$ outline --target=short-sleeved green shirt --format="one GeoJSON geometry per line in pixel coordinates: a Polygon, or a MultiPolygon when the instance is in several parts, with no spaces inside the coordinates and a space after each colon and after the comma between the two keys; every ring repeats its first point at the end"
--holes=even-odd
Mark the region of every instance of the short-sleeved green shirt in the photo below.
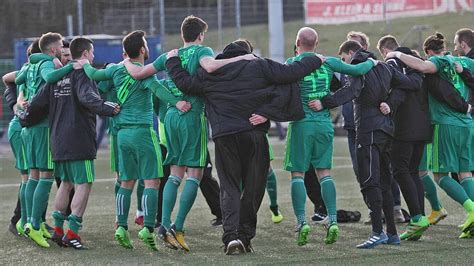
{"type": "MultiPolygon", "coordinates": [[[[204,57],[208,56],[213,57],[214,55],[213,50],[209,47],[204,46],[200,45],[192,45],[187,47],[183,47],[178,50],[178,54],[181,60],[182,65],[191,75],[195,74],[200,65],[200,60],[204,57]]],[[[196,112],[200,113],[204,111],[204,100],[198,96],[184,95],[171,80],[168,84],[168,88],[173,95],[183,100],[190,102],[192,106],[191,112],[196,112]]],[[[166,64],[166,54],[161,54],[153,63],[153,65],[157,71],[165,71],[166,69],[165,62],[166,64]]],[[[174,106],[170,106],[172,111],[178,111],[174,106]]]]}
{"type": "Polygon", "coordinates": [[[119,103],[121,107],[121,111],[115,118],[115,122],[117,126],[126,125],[134,125],[138,124],[145,125],[153,125],[153,108],[152,97],[153,91],[151,89],[155,87],[153,83],[159,83],[155,76],[150,77],[142,80],[136,80],[131,77],[123,64],[117,64],[106,68],[106,76],[111,78],[116,91],[117,103],[119,103]]]}
{"type": "MultiPolygon", "coordinates": [[[[429,98],[429,105],[432,123],[433,124],[439,124],[452,125],[464,127],[468,127],[472,126],[472,118],[470,114],[465,114],[457,112],[449,107],[447,104],[440,102],[430,95],[429,98]]],[[[450,55],[446,55],[442,56],[433,56],[428,59],[436,65],[437,73],[441,78],[450,82],[459,93],[461,97],[467,101],[469,96],[469,88],[465,85],[460,76],[456,71],[454,65],[456,58],[450,55]]]]}
{"type": "MultiPolygon", "coordinates": [[[[303,78],[299,83],[300,89],[300,93],[305,117],[297,122],[306,122],[308,121],[323,122],[331,121],[329,109],[324,109],[320,111],[314,111],[307,105],[310,101],[322,98],[330,93],[331,82],[335,72],[357,76],[365,74],[373,67],[372,61],[367,61],[357,65],[346,64],[339,59],[334,57],[327,57],[325,62],[322,66],[303,78]]],[[[286,62],[288,64],[298,61],[307,56],[315,55],[310,52],[306,52],[298,55],[298,56],[289,58],[286,62]]]]}

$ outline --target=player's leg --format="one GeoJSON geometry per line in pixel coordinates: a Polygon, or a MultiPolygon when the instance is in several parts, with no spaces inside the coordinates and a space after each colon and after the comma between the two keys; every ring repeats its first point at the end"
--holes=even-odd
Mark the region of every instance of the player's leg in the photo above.
{"type": "Polygon", "coordinates": [[[410,167],[412,165],[418,165],[421,158],[422,144],[418,145],[413,142],[395,140],[392,146],[391,159],[395,181],[397,179],[401,191],[407,204],[411,218],[408,226],[405,232],[400,235],[401,240],[418,240],[423,232],[427,229],[430,224],[428,219],[424,216],[419,202],[418,189],[416,182],[412,177],[410,167]],[[414,159],[417,161],[412,163],[414,159]],[[419,159],[415,159],[416,156],[419,159]]]}
{"type": "Polygon", "coordinates": [[[210,209],[212,214],[217,218],[211,220],[211,225],[215,227],[222,225],[222,213],[220,205],[220,189],[219,184],[216,179],[212,175],[212,170],[213,166],[210,157],[209,151],[208,151],[206,163],[203,174],[203,177],[200,184],[200,189],[210,209]]]}
{"type": "Polygon", "coordinates": [[[379,130],[375,136],[380,155],[380,180],[382,192],[382,207],[384,215],[386,227],[386,233],[388,237],[387,244],[400,245],[400,239],[398,235],[395,223],[394,210],[394,202],[392,194],[392,185],[393,177],[392,173],[391,166],[390,152],[392,144],[392,137],[385,133],[380,131],[379,130]]]}
{"type": "Polygon", "coordinates": [[[309,168],[305,173],[304,179],[307,195],[310,200],[314,206],[314,213],[311,219],[317,224],[325,224],[328,220],[326,207],[322,198],[321,191],[321,187],[317,176],[314,168],[311,164],[309,168]]]}
{"type": "Polygon", "coordinates": [[[375,132],[364,133],[359,134],[356,140],[356,152],[358,167],[358,180],[361,187],[361,191],[365,202],[370,211],[370,215],[372,223],[372,231],[368,239],[364,242],[358,245],[357,248],[364,248],[362,249],[372,248],[382,243],[386,243],[388,239],[387,235],[383,232],[382,217],[382,191],[380,181],[380,154],[378,150],[378,146],[374,139],[375,132]]]}
{"type": "Polygon", "coordinates": [[[297,244],[301,246],[307,244],[309,235],[311,228],[306,222],[305,212],[306,198],[306,190],[304,182],[304,173],[309,167],[313,142],[304,141],[309,138],[310,132],[305,131],[302,123],[292,123],[288,125],[287,138],[285,153],[284,169],[291,172],[291,196],[293,208],[297,222],[298,233],[297,244]]]}
{"type": "Polygon", "coordinates": [[[156,235],[154,231],[156,219],[158,196],[158,192],[160,181],[164,174],[163,172],[161,150],[159,146],[157,135],[153,128],[147,129],[140,129],[141,134],[139,135],[141,143],[137,146],[139,170],[139,178],[144,180],[144,185],[143,194],[141,200],[142,209],[144,216],[144,227],[138,234],[139,239],[142,240],[145,245],[152,250],[157,250],[156,243],[156,235]]]}
{"type": "Polygon", "coordinates": [[[249,131],[238,134],[238,143],[242,146],[239,150],[242,172],[242,184],[244,188],[241,200],[240,210],[239,233],[239,237],[245,248],[245,252],[254,252],[250,241],[256,236],[257,217],[257,213],[263,199],[265,192],[266,182],[269,166],[269,162],[268,141],[264,132],[254,131],[249,131]]]}
{"type": "MultiPolygon", "coordinates": [[[[458,146],[463,142],[461,141],[466,133],[464,130],[470,128],[466,128],[444,125],[435,125],[433,141],[433,150],[432,154],[433,158],[433,170],[435,179],[443,190],[454,200],[463,206],[468,215],[466,220],[462,227],[463,234],[464,233],[470,232],[474,222],[474,203],[470,198],[463,186],[457,182],[448,175],[449,172],[456,172],[469,169],[460,169],[460,166],[469,168],[469,164],[465,165],[460,164],[464,161],[464,158],[457,147],[467,147],[465,146],[458,146]]],[[[466,158],[468,162],[472,158],[466,158]]],[[[469,156],[468,152],[465,156],[469,156]]]]}
{"type": "Polygon", "coordinates": [[[69,199],[70,193],[74,186],[73,179],[71,175],[68,171],[67,166],[65,162],[56,162],[54,168],[55,168],[54,173],[55,177],[61,180],[61,182],[55,197],[54,204],[54,210],[52,213],[54,223],[52,239],[55,242],[60,246],[65,246],[62,240],[64,233],[64,223],[68,216],[66,213],[68,205],[70,205],[69,199]]]}
{"type": "MultiPolygon", "coordinates": [[[[272,215],[272,221],[275,223],[279,223],[283,220],[283,216],[279,210],[278,206],[277,197],[277,178],[275,173],[271,166],[270,167],[267,174],[266,189],[269,197],[270,203],[270,208],[272,215]]],[[[270,156],[270,161],[273,159],[273,155],[271,151],[270,156]]]]}

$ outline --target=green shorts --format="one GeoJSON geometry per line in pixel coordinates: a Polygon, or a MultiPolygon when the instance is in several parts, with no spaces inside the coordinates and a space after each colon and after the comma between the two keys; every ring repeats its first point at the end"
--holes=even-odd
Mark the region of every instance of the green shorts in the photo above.
{"type": "Polygon", "coordinates": [[[55,167],[52,160],[50,145],[50,132],[48,127],[36,126],[37,127],[23,128],[21,134],[23,142],[25,146],[26,153],[27,163],[29,169],[51,170],[55,167]]]}
{"type": "Polygon", "coordinates": [[[427,155],[432,153],[432,145],[433,144],[429,143],[425,145],[423,154],[419,167],[419,171],[430,171],[432,168],[431,160],[431,156],[429,156],[427,155]]]}
{"type": "Polygon", "coordinates": [[[135,180],[139,179],[146,180],[159,178],[163,177],[162,158],[156,131],[151,127],[123,127],[119,130],[117,135],[119,166],[119,180],[124,181],[135,180]]]}
{"type": "Polygon", "coordinates": [[[433,137],[432,160],[432,171],[435,173],[462,172],[466,172],[472,170],[473,161],[474,161],[472,148],[472,127],[463,127],[451,125],[435,125],[433,137]]]}
{"type": "Polygon", "coordinates": [[[285,154],[284,169],[293,172],[304,172],[308,171],[310,164],[316,169],[331,169],[332,165],[334,130],[331,121],[326,122],[302,122],[290,123],[288,127],[285,154]]]}
{"type": "Polygon", "coordinates": [[[109,137],[110,153],[110,170],[113,172],[118,172],[118,167],[119,163],[118,156],[117,135],[117,134],[109,133],[109,137]]]}
{"type": "Polygon", "coordinates": [[[164,164],[169,165],[184,166],[198,168],[202,168],[206,165],[207,153],[207,143],[208,139],[207,130],[207,121],[203,113],[199,113],[191,112],[183,114],[180,114],[176,112],[167,112],[165,119],[165,131],[168,153],[164,164]]]}
{"type": "Polygon", "coordinates": [[[8,134],[8,139],[12,149],[15,159],[15,166],[18,170],[23,171],[27,171],[28,169],[25,146],[24,147],[23,141],[21,137],[21,131],[14,130],[10,130],[10,128],[9,127],[8,134]]]}
{"type": "Polygon", "coordinates": [[[70,182],[76,184],[93,183],[95,179],[95,169],[93,160],[73,160],[69,161],[59,161],[54,163],[54,176],[59,178],[63,181],[70,182]]]}

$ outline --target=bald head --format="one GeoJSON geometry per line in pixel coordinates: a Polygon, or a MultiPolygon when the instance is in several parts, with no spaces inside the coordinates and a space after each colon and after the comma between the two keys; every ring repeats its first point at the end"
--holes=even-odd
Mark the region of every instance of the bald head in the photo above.
{"type": "Polygon", "coordinates": [[[299,50],[304,51],[314,51],[318,43],[318,36],[317,32],[313,29],[309,27],[302,27],[298,32],[296,41],[296,45],[299,50]]]}

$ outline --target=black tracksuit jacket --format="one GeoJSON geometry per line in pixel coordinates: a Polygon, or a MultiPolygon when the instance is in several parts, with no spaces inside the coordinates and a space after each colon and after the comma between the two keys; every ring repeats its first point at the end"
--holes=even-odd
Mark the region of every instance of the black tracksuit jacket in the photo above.
{"type": "Polygon", "coordinates": [[[227,65],[210,74],[200,68],[193,77],[182,67],[179,57],[171,57],[166,63],[168,73],[179,89],[186,94],[205,96],[206,110],[212,129],[213,139],[223,136],[251,130],[259,130],[267,132],[270,125],[269,121],[254,127],[249,121],[250,116],[255,113],[276,121],[291,121],[300,119],[304,117],[299,90],[297,83],[302,78],[321,66],[322,62],[317,56],[311,56],[288,65],[284,65],[268,59],[258,59],[250,61],[239,61],[227,65]]]}
{"type": "MultiPolygon", "coordinates": [[[[347,84],[333,94],[325,96],[321,100],[323,106],[327,108],[334,108],[354,99],[354,113],[356,133],[357,135],[374,131],[381,130],[391,136],[394,136],[394,124],[392,118],[381,113],[380,108],[380,103],[387,101],[392,88],[406,90],[414,90],[416,89],[410,79],[393,67],[383,62],[379,62],[375,67],[362,77],[350,77],[347,84]]],[[[371,53],[360,49],[354,55],[350,64],[355,64],[366,61],[370,57],[375,58],[371,53]]]]}
{"type": "Polygon", "coordinates": [[[56,83],[51,83],[45,84],[33,98],[30,103],[26,113],[19,113],[20,121],[26,122],[41,121],[47,115],[49,120],[51,147],[53,161],[82,160],[91,160],[96,158],[97,149],[96,146],[96,114],[107,116],[112,116],[116,104],[102,100],[96,87],[95,83],[88,78],[82,69],[72,71],[56,83]]]}

